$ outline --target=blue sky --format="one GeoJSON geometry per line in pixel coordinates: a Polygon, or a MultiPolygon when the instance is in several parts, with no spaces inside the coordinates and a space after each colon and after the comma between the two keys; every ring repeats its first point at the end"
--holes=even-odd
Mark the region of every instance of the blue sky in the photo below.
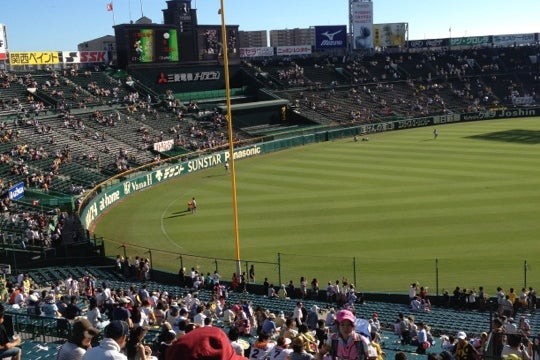
{"type": "MultiPolygon", "coordinates": [[[[409,22],[409,40],[448,37],[451,26],[452,37],[540,32],[540,0],[534,0],[455,0],[451,1],[431,0],[374,0],[374,23],[409,22]]],[[[29,51],[76,50],[79,43],[106,35],[113,35],[113,13],[106,11],[107,0],[4,0],[1,7],[0,23],[7,26],[8,45],[10,51],[29,51]]],[[[240,30],[265,30],[315,26],[320,25],[348,25],[348,0],[224,0],[226,20],[228,24],[240,25],[240,30]]],[[[162,9],[166,8],[166,0],[114,0],[114,18],[116,25],[141,18],[141,3],[143,14],[157,23],[162,23],[162,9]]],[[[217,13],[221,0],[192,0],[192,7],[197,8],[199,24],[220,24],[220,18],[217,13]]]]}

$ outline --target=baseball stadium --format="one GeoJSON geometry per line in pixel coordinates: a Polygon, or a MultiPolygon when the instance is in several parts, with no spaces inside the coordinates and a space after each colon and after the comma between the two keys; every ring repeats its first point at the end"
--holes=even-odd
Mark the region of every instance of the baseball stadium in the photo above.
{"type": "MultiPolygon", "coordinates": [[[[144,21],[114,25],[115,36],[86,41],[77,51],[0,52],[1,207],[0,244],[1,293],[0,352],[5,358],[44,359],[59,357],[97,307],[101,317],[84,331],[97,330],[82,360],[111,335],[106,324],[127,320],[133,335],[139,326],[145,329],[139,343],[128,343],[124,352],[130,359],[177,359],[161,347],[163,329],[173,331],[173,344],[195,328],[210,326],[239,330],[244,358],[259,359],[253,354],[263,336],[263,324],[281,313],[284,321],[272,335],[278,343],[289,318],[298,328],[290,338],[293,348],[302,324],[315,336],[318,321],[349,310],[359,334],[379,343],[379,355],[359,355],[354,359],[413,358],[499,359],[514,345],[523,360],[540,356],[533,340],[540,330],[535,287],[539,274],[536,237],[540,235],[540,108],[536,89],[540,84],[539,33],[408,40],[408,23],[374,24],[372,2],[349,0],[350,24],[278,31],[275,37],[288,38],[287,32],[305,32],[304,42],[265,47],[240,45],[251,35],[224,21],[216,25],[200,25],[191,0],[168,0],[161,24],[144,21]],[[182,324],[165,322],[174,307],[188,310],[182,324]],[[476,357],[463,356],[456,338],[467,341],[476,357]],[[118,317],[116,308],[129,308],[129,320],[118,317]],[[131,345],[150,349],[132,358],[131,345]],[[240,315],[247,316],[249,327],[236,323],[240,315]],[[52,303],[58,308],[51,316],[44,311],[52,303]],[[200,311],[210,324],[197,324],[200,311]]],[[[303,343],[312,358],[323,359],[324,340],[317,338],[314,349],[303,343]]]]}

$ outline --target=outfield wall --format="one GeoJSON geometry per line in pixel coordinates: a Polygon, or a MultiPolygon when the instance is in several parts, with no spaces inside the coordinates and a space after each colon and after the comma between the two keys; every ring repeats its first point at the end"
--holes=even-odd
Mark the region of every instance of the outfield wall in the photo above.
{"type": "MultiPolygon", "coordinates": [[[[422,118],[388,121],[328,130],[299,135],[287,138],[263,142],[234,149],[234,159],[239,160],[289,148],[308,144],[333,140],[348,137],[388,131],[453,123],[494,119],[503,119],[540,116],[540,108],[502,108],[480,112],[431,116],[422,118]]],[[[114,178],[128,178],[113,184],[111,180],[97,186],[84,201],[84,207],[79,209],[80,218],[85,229],[91,229],[96,220],[108,209],[126,197],[130,195],[174,178],[217,166],[221,166],[231,158],[228,150],[215,152],[203,154],[199,157],[179,162],[177,157],[165,160],[160,163],[153,163],[135,173],[124,176],[120,175],[114,178]]]]}

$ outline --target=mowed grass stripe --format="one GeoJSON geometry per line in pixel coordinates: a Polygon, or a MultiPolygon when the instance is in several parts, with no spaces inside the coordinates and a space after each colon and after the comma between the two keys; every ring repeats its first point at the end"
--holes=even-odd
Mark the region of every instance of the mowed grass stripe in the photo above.
{"type": "MultiPolygon", "coordinates": [[[[295,279],[301,276],[337,279],[348,274],[352,257],[356,257],[363,275],[358,287],[368,290],[404,290],[405,284],[415,280],[433,282],[433,272],[422,269],[436,258],[445,260],[441,281],[447,287],[504,285],[501,280],[516,288],[523,273],[515,270],[535,245],[534,239],[539,235],[539,146],[528,143],[481,140],[471,137],[519,128],[539,131],[538,121],[516,120],[447,125],[439,127],[440,138],[432,140],[432,128],[417,129],[371,135],[370,141],[354,143],[351,139],[305,146],[236,162],[240,233],[243,259],[274,261],[278,252],[298,254],[296,260],[287,260],[288,277],[295,279]],[[473,285],[451,282],[459,278],[468,280],[473,285]],[[508,243],[516,244],[507,252],[508,243]],[[413,259],[419,266],[410,266],[413,259]]],[[[148,204],[148,224],[142,232],[152,237],[152,241],[140,243],[172,249],[169,239],[182,244],[186,252],[222,257],[234,257],[230,180],[220,167],[186,177],[147,191],[145,197],[134,196],[108,214],[118,222],[125,221],[135,227],[145,222],[140,203],[148,204]],[[164,207],[172,201],[176,212],[192,195],[197,197],[200,209],[196,216],[175,216],[164,207]],[[165,235],[155,224],[163,211],[165,235]]],[[[97,228],[110,231],[106,217],[97,228]]],[[[267,269],[266,276],[276,283],[276,273],[267,269]]],[[[135,240],[137,231],[129,231],[130,237],[135,240]]]]}

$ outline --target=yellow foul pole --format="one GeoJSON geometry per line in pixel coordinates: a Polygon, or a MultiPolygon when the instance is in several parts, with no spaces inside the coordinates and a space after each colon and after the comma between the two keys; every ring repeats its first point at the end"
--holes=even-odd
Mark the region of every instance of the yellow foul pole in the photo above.
{"type": "Polygon", "coordinates": [[[241,274],[240,246],[239,241],[238,216],[236,186],[235,171],[234,152],[233,133],[230,91],[229,70],[228,57],[227,34],[225,22],[224,0],[220,0],[221,29],[222,37],[222,47],[224,63],[225,84],[226,96],[227,119],[228,127],[229,153],[231,176],[232,199],[233,209],[234,229],[236,253],[236,272],[239,277],[241,274]]]}

